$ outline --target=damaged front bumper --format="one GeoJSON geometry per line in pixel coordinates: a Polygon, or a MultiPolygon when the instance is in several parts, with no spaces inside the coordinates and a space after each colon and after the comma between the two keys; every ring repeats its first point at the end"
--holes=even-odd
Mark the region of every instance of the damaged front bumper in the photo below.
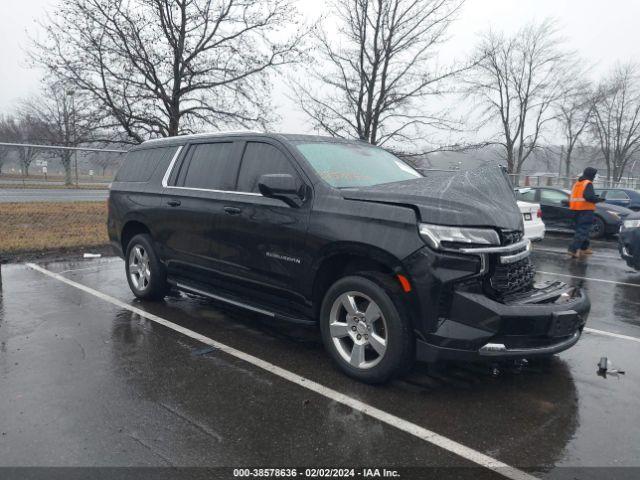
{"type": "Polygon", "coordinates": [[[568,286],[561,282],[545,283],[522,295],[500,302],[492,299],[482,293],[456,290],[453,294],[449,316],[440,319],[436,329],[418,339],[416,345],[417,359],[422,361],[455,360],[471,361],[548,356],[570,348],[579,340],[590,310],[590,301],[581,289],[568,286]]]}

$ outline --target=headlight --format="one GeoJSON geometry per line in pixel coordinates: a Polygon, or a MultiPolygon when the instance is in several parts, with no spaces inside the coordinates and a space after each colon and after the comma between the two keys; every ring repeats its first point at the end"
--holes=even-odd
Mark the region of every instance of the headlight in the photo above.
{"type": "Polygon", "coordinates": [[[461,227],[434,225],[423,223],[419,225],[419,232],[428,245],[435,249],[442,249],[442,242],[484,245],[500,245],[500,240],[499,235],[495,230],[489,229],[461,227]]]}
{"type": "Polygon", "coordinates": [[[639,228],[640,226],[640,219],[633,219],[631,220],[625,220],[623,224],[625,229],[639,228]]]}
{"type": "Polygon", "coordinates": [[[607,210],[607,212],[615,218],[619,220],[620,219],[620,215],[616,212],[615,211],[607,210]]]}

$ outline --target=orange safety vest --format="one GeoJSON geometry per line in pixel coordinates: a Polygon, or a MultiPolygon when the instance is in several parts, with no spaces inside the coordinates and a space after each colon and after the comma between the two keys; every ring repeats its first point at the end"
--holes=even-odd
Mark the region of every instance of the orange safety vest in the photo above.
{"type": "Polygon", "coordinates": [[[595,203],[587,201],[584,197],[584,192],[587,185],[592,183],[591,180],[586,180],[579,181],[575,183],[572,189],[569,205],[570,210],[576,210],[580,211],[587,210],[595,210],[596,208],[595,203]]]}

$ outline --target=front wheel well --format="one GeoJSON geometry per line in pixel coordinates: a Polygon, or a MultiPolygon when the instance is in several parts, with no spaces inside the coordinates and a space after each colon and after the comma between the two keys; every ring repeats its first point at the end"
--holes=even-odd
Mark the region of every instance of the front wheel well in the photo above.
{"type": "Polygon", "coordinates": [[[346,276],[360,272],[379,272],[390,276],[394,275],[394,269],[382,262],[363,255],[351,254],[337,254],[323,261],[315,277],[313,288],[313,294],[314,314],[319,315],[321,304],[325,294],[332,284],[339,279],[346,276]]]}
{"type": "Polygon", "coordinates": [[[150,234],[150,230],[142,223],[138,221],[128,221],[124,226],[120,237],[123,255],[126,254],[127,247],[130,241],[135,235],[142,234],[150,234]]]}

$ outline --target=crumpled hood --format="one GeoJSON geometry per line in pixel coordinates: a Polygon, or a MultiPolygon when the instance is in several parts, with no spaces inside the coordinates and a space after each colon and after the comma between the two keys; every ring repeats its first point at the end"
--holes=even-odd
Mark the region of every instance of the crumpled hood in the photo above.
{"type": "Polygon", "coordinates": [[[342,189],[341,193],[345,199],[406,205],[417,208],[422,222],[442,225],[463,226],[494,227],[509,230],[523,230],[522,216],[517,205],[513,188],[507,176],[500,167],[494,164],[486,164],[473,170],[454,172],[425,172],[425,178],[415,179],[366,187],[342,189]]]}

